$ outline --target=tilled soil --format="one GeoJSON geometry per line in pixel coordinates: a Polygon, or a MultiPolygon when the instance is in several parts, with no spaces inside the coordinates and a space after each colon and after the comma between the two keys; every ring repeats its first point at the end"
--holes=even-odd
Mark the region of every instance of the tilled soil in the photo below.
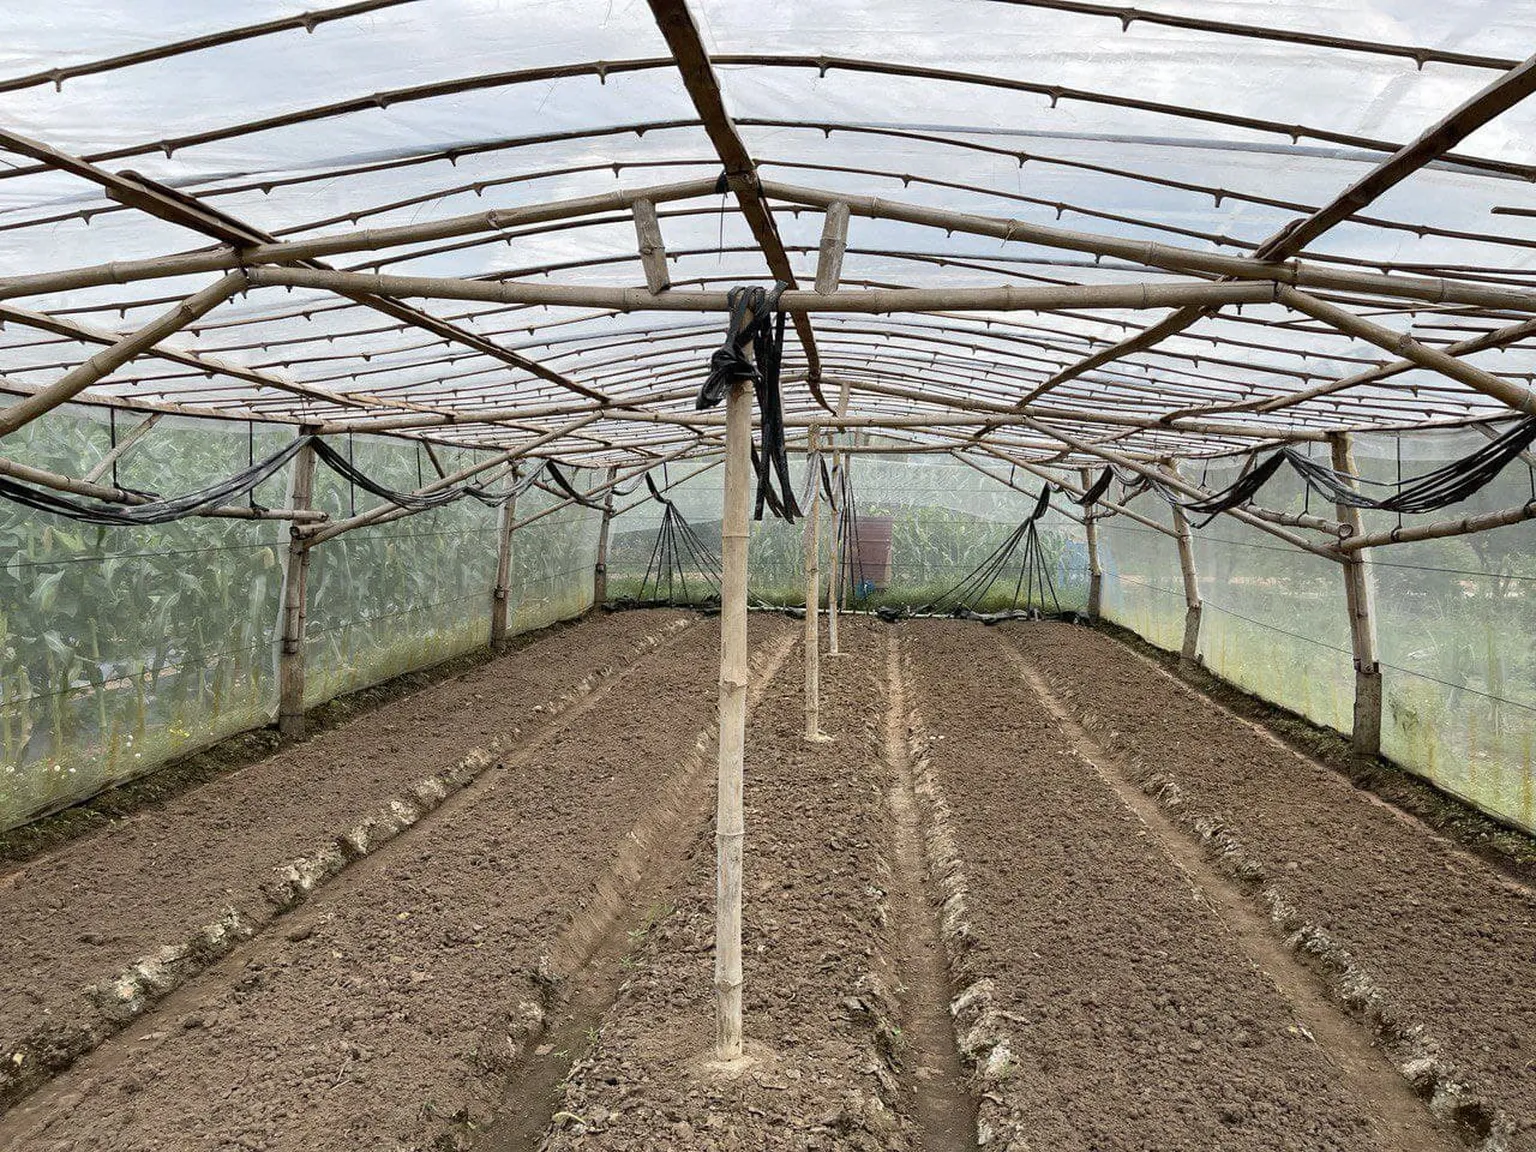
{"type": "Polygon", "coordinates": [[[216,946],[261,928],[302,893],[277,882],[276,869],[323,846],[422,779],[449,768],[476,747],[512,746],[541,727],[579,685],[589,688],[688,622],[681,614],[662,612],[600,618],[578,629],[569,629],[212,782],[0,876],[0,970],[7,974],[0,996],[0,1106],[11,1103],[51,1066],[62,1066],[143,1005],[142,980],[115,980],[143,958],[183,946],[207,925],[218,925],[216,946]]]}
{"type": "Polygon", "coordinates": [[[1536,1144],[1536,899],[1418,822],[1372,799],[1335,773],[1296,755],[1137,658],[1123,646],[1092,631],[1053,624],[1005,629],[1007,636],[1104,742],[1132,763],[1140,784],[1215,848],[1236,874],[1259,894],[1297,944],[1333,976],[1338,995],[1366,1020],[1436,1111],[1462,1123],[1468,1141],[1529,1152],[1536,1144]]]}
{"type": "Polygon", "coordinates": [[[585,1149],[902,1149],[915,1146],[899,1076],[903,1041],[894,1017],[890,960],[893,949],[885,902],[890,876],[882,853],[892,834],[883,797],[886,775],[879,755],[883,710],[880,637],[867,627],[845,627],[842,657],[821,662],[822,729],[836,739],[822,744],[805,742],[801,680],[794,660],[768,689],[749,725],[746,753],[746,843],[744,961],[747,1062],[737,1069],[712,1064],[715,1029],[713,1013],[714,851],[711,822],[702,824],[691,846],[691,864],[671,908],[662,908],[637,938],[625,965],[632,971],[590,1050],[573,1068],[549,1149],[567,1152],[585,1149]]]}
{"type": "Polygon", "coordinates": [[[932,624],[904,630],[918,732],[919,773],[936,821],[936,862],[946,875],[946,925],[957,989],[956,1015],[981,1101],[983,1135],[1001,1144],[1058,1149],[1381,1149],[1370,1101],[1352,1097],[1288,1004],[1115,792],[1078,755],[1036,697],[1008,669],[997,631],[968,624],[932,624]]]}
{"type": "MultiPolygon", "coordinates": [[[[14,1110],[0,1127],[0,1147],[66,1149],[335,1149],[457,1147],[487,1122],[503,1071],[541,1024],[545,1004],[561,979],[562,944],[611,878],[623,847],[679,762],[713,721],[716,693],[718,629],[705,623],[620,676],[603,694],[326,886],[282,925],[233,952],[14,1110]]],[[[462,732],[521,718],[512,690],[433,709],[439,723],[462,732]]],[[[759,645],[786,626],[771,618],[753,623],[759,645]]],[[[420,769],[412,744],[396,753],[420,769]]],[[[614,620],[620,630],[645,626],[614,620]]]]}

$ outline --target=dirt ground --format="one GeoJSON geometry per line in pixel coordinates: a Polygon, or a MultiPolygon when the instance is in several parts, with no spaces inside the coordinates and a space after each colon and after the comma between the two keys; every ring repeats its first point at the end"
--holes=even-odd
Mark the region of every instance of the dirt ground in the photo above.
{"type": "Polygon", "coordinates": [[[1248,885],[1258,889],[1299,942],[1333,976],[1340,997],[1372,1027],[1436,1109],[1466,1125],[1474,1142],[1491,1137],[1514,1149],[1536,1149],[1536,995],[1536,898],[1422,824],[1356,790],[1334,772],[1310,763],[1149,666],[1118,643],[1088,630],[1049,625],[1005,630],[1009,638],[1089,726],[1131,762],[1138,781],[1176,807],[1193,831],[1217,844],[1248,885]]]}
{"type": "Polygon", "coordinates": [[[844,621],[844,656],[822,660],[822,743],[804,740],[798,621],[754,613],[746,783],[745,1011],[749,1061],[712,1065],[713,803],[718,622],[664,611],[596,618],[177,798],[0,877],[0,954],[14,975],[0,995],[13,1104],[0,1121],[0,1149],[464,1149],[490,1152],[787,1149],[1332,1149],[1437,1152],[1532,1149],[1530,986],[1536,952],[1531,895],[1424,827],[1238,722],[1099,633],[1062,625],[844,621]],[[155,950],[192,936],[161,985],[155,950]],[[139,1000],[123,1015],[124,966],[139,1000]],[[228,925],[226,939],[198,937],[210,920],[228,925]]]}

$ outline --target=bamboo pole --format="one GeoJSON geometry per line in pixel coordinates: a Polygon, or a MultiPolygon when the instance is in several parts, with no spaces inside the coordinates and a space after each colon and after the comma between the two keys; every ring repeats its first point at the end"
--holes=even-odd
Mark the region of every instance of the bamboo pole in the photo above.
{"type": "MultiPolygon", "coordinates": [[[[1187,516],[1181,506],[1173,505],[1172,510],[1186,605],[1186,614],[1180,656],[1181,664],[1192,665],[1197,662],[1202,603],[1194,554],[1192,532],[1187,516]]],[[[1170,461],[1164,464],[1164,470],[1169,477],[1178,480],[1177,465],[1170,461]]]]}
{"type": "MultiPolygon", "coordinates": [[[[458,483],[488,469],[520,459],[548,443],[561,438],[599,419],[596,414],[587,415],[544,434],[524,445],[495,455],[427,484],[416,490],[415,495],[427,495],[458,483]]],[[[315,533],[312,543],[318,544],[358,527],[385,519],[397,519],[412,512],[388,501],[343,520],[336,521],[315,533]]]]}
{"type": "MultiPolygon", "coordinates": [[[[1087,614],[1090,620],[1097,621],[1101,613],[1103,573],[1099,545],[1097,520],[1099,516],[1090,505],[1085,510],[1084,524],[1088,557],[1089,583],[1087,614]]],[[[1091,469],[1083,468],[1079,473],[1085,493],[1093,482],[1091,469]]]]}
{"type": "MultiPolygon", "coordinates": [[[[305,733],[304,695],[305,691],[305,659],[304,648],[307,612],[307,581],[312,544],[299,524],[292,524],[287,550],[283,591],[283,608],[279,671],[279,695],[278,728],[280,737],[286,740],[302,739],[305,733]]],[[[294,459],[288,503],[297,511],[311,508],[317,456],[311,445],[306,445],[294,459]]]]}
{"type": "Polygon", "coordinates": [[[648,199],[640,198],[631,206],[637,237],[637,246],[645,277],[648,291],[653,294],[659,294],[670,288],[670,276],[665,245],[654,203],[648,199]]]}
{"type": "Polygon", "coordinates": [[[750,494],[751,389],[747,383],[733,383],[726,398],[728,414],[722,531],[721,648],[719,695],[719,746],[716,832],[717,860],[715,979],[717,994],[717,1055],[723,1062],[739,1059],[743,1052],[741,932],[744,821],[743,804],[744,739],[749,675],[747,653],[747,559],[750,494]]]}
{"type": "Polygon", "coordinates": [[[808,442],[811,477],[810,502],[803,521],[803,538],[805,581],[804,674],[805,738],[809,741],[823,740],[819,722],[819,615],[820,611],[819,532],[820,511],[819,444],[819,430],[814,427],[809,430],[808,442]]]}
{"type": "MultiPolygon", "coordinates": [[[[793,315],[817,312],[882,313],[926,311],[1041,311],[1067,308],[1104,309],[1154,309],[1192,304],[1270,303],[1276,299],[1276,275],[1216,284],[1205,280],[1092,285],[993,286],[970,288],[874,288],[821,294],[811,290],[785,290],[778,307],[793,315]]],[[[248,270],[252,285],[310,288],[347,294],[608,309],[624,313],[640,311],[727,312],[727,292],[671,289],[658,295],[641,288],[380,274],[263,266],[248,270]]],[[[1495,306],[1536,311],[1536,294],[1504,289],[1495,306]]],[[[0,300],[7,295],[4,282],[0,282],[0,300]]]]}
{"type": "Polygon", "coordinates": [[[516,498],[515,492],[500,507],[498,517],[498,557],[492,605],[490,644],[493,649],[501,649],[508,639],[510,620],[510,584],[513,538],[512,526],[515,520],[516,498]]]}
{"type": "Polygon", "coordinates": [[[254,265],[295,263],[336,254],[420,243],[632,208],[635,199],[647,199],[654,204],[709,195],[715,187],[714,179],[682,182],[446,218],[440,220],[340,233],[303,240],[232,246],[20,276],[0,278],[0,299],[73,290],[80,288],[250,267],[254,265]]]}
{"type": "MultiPolygon", "coordinates": [[[[1202,498],[1211,495],[1181,479],[1152,469],[1127,455],[1084,441],[1080,438],[1025,416],[1024,423],[1070,447],[1165,483],[1188,496],[1202,498]]],[[[1227,509],[1225,514],[1311,553],[1336,562],[1342,562],[1342,555],[1333,548],[1317,544],[1240,508],[1227,509]]]]}
{"type": "Polygon", "coordinates": [[[236,271],[188,297],[144,327],[95,354],[50,386],[0,411],[0,436],[8,435],[38,417],[58,407],[168,336],[192,323],[243,288],[246,282],[244,274],[236,271]]]}
{"type": "MultiPolygon", "coordinates": [[[[1350,629],[1355,679],[1352,736],[1354,753],[1359,758],[1369,760],[1379,756],[1382,713],[1382,679],[1378,656],[1374,610],[1374,582],[1368,567],[1369,560],[1365,547],[1345,551],[1343,570],[1350,629]]],[[[1346,433],[1339,433],[1332,442],[1332,465],[1334,470],[1350,478],[1350,487],[1358,489],[1351,437],[1346,433]]],[[[1351,530],[1353,540],[1362,536],[1362,519],[1360,509],[1340,502],[1337,506],[1340,518],[1351,530]]]]}
{"type": "Polygon", "coordinates": [[[161,413],[150,413],[121,439],[82,478],[82,483],[93,483],[102,477],[132,449],[163,418],[161,413]]]}
{"type": "Polygon", "coordinates": [[[1483,531],[1536,519],[1536,500],[1523,505],[1494,512],[1423,524],[1345,538],[1338,546],[1345,554],[1358,550],[1389,545],[1475,534],[1483,531]]]}
{"type": "Polygon", "coordinates": [[[614,487],[617,483],[618,470],[616,466],[611,466],[607,469],[605,480],[609,486],[605,496],[597,547],[593,586],[593,608],[599,608],[607,601],[607,561],[611,522],[614,515],[614,487]]]}
{"type": "Polygon", "coordinates": [[[1504,403],[1522,413],[1536,413],[1536,396],[1530,390],[1486,371],[1441,350],[1423,344],[1406,335],[1373,323],[1345,309],[1289,288],[1281,288],[1280,302],[1319,321],[1340,332],[1366,341],[1413,362],[1455,380],[1504,403]]]}
{"type": "MultiPolygon", "coordinates": [[[[1160,243],[1052,227],[1004,217],[983,216],[887,199],[764,181],[764,192],[775,199],[822,208],[838,202],[846,204],[852,214],[877,219],[886,219],[956,232],[1120,258],[1139,264],[1185,273],[1205,274],[1346,292],[1525,311],[1536,311],[1536,293],[1489,284],[1428,277],[1365,272],[1306,263],[1298,260],[1272,261],[1222,254],[1160,243]]],[[[1185,304],[1214,303],[1191,298],[1185,304]]]]}
{"type": "MultiPolygon", "coordinates": [[[[142,494],[104,485],[77,480],[0,457],[0,474],[60,491],[85,496],[106,502],[134,506],[152,503],[152,499],[142,494]]],[[[289,520],[301,523],[316,523],[328,520],[328,514],[318,510],[289,508],[257,509],[239,506],[221,506],[192,513],[197,516],[228,519],[263,520],[289,520]]]]}

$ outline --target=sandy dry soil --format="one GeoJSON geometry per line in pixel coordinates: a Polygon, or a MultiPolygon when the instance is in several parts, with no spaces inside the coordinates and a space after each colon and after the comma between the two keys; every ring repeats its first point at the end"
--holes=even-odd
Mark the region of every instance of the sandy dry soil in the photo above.
{"type": "Polygon", "coordinates": [[[1251,886],[1263,891],[1322,964],[1334,971],[1341,996],[1375,1028],[1440,1112],[1464,1122],[1473,1141],[1489,1136],[1513,1149],[1536,1149],[1536,918],[1536,899],[1426,827],[1351,787],[1345,779],[1287,750],[1147,665],[1121,645],[1090,630],[1051,625],[1004,631],[1095,733],[1133,762],[1139,779],[1216,845],[1251,886]]]}
{"type": "Polygon", "coordinates": [[[844,622],[844,657],[822,661],[824,743],[804,740],[797,622],[755,613],[747,772],[745,1005],[750,1061],[732,1070],[711,1066],[715,729],[718,623],[640,611],[594,620],[197,790],[0,878],[0,957],[17,975],[0,994],[0,1026],[22,1037],[47,1022],[88,1029],[99,1046],[50,1078],[10,1074],[20,1099],[0,1121],[0,1150],[327,1150],[838,1149],[1157,1149],[1530,1150],[1530,984],[1536,939],[1529,895],[1420,826],[1226,716],[1101,635],[1068,626],[844,622]],[[216,917],[236,907],[240,928],[114,1034],[82,988],[216,917]],[[403,795],[410,819],[379,815],[367,852],[338,849],[336,836],[403,795]],[[334,862],[302,901],[284,862],[302,855],[334,862]],[[1433,1058],[1421,1078],[1439,1121],[1394,1067],[1408,1050],[1433,1058]],[[1388,1019],[1417,1026],[1374,1051],[1369,1027],[1388,1019]],[[412,789],[432,774],[448,783],[417,806],[412,789]]]}
{"type": "MultiPolygon", "coordinates": [[[[397,838],[342,873],[297,911],[178,990],[140,1021],[12,1111],[0,1129],[0,1146],[105,1149],[418,1147],[441,1135],[451,1144],[487,1121],[502,1068],[539,1023],[547,987],[559,983],[557,943],[606,878],[620,846],[670,771],[711,721],[715,704],[715,629],[702,623],[603,686],[592,699],[397,838]]],[[[462,729],[521,720],[518,697],[487,692],[476,708],[462,701],[444,719],[462,729]]],[[[621,630],[645,627],[615,620],[621,630]]]]}
{"type": "Polygon", "coordinates": [[[685,881],[633,942],[620,996],[572,1073],[562,1105],[563,1120],[550,1148],[570,1152],[580,1149],[904,1149],[914,1146],[897,1075],[901,1038],[893,1015],[890,930],[885,897],[890,875],[881,851],[889,841],[879,737],[883,712],[877,638],[869,628],[847,628],[842,658],[823,661],[823,730],[837,737],[826,743],[805,742],[799,660],[789,661],[753,712],[747,741],[744,996],[748,1059],[738,1070],[713,1064],[713,824],[704,821],[693,835],[685,881]]]}

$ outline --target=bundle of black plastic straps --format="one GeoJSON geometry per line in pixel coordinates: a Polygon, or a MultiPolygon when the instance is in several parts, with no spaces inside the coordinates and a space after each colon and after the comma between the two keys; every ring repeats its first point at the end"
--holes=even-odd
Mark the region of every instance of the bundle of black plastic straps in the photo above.
{"type": "Polygon", "coordinates": [[[801,513],[790,480],[780,388],[785,313],[776,310],[779,297],[787,286],[780,281],[771,289],[737,286],[728,293],[729,322],[726,341],[711,357],[709,374],[696,400],[696,409],[703,410],[719,405],[735,382],[750,381],[756,394],[760,416],[762,443],[752,445],[751,458],[757,481],[755,519],[762,519],[765,507],[778,517],[792,523],[801,513]]]}
{"type": "Polygon", "coordinates": [[[1118,475],[1129,494],[1150,489],[1172,506],[1209,518],[1251,502],[1283,466],[1289,464],[1307,487],[1334,503],[1356,508],[1401,513],[1428,513],[1465,500],[1487,485],[1536,442],[1536,417],[1526,417],[1471,453],[1403,483],[1367,481],[1336,470],[1289,447],[1278,449],[1262,460],[1252,456],[1244,473],[1226,488],[1197,499],[1184,499],[1170,486],[1147,474],[1121,475],[1109,467],[1078,502],[1087,506],[1105,495],[1111,475],[1118,475]],[[1397,489],[1390,495],[1377,498],[1359,489],[1360,483],[1397,489]]]}
{"type": "Polygon", "coordinates": [[[201,489],[170,498],[119,486],[118,491],[144,499],[143,503],[97,500],[84,501],[9,477],[0,477],[0,497],[37,511],[43,511],[88,524],[111,526],[155,525],[172,522],[220,506],[251,493],[285,466],[304,448],[313,447],[317,459],[352,484],[410,511],[434,509],[467,497],[489,506],[499,506],[534,483],[551,462],[544,462],[511,485],[495,492],[483,484],[465,483],[448,486],[428,494],[398,490],[377,482],[317,436],[300,436],[225,479],[201,489]]]}

